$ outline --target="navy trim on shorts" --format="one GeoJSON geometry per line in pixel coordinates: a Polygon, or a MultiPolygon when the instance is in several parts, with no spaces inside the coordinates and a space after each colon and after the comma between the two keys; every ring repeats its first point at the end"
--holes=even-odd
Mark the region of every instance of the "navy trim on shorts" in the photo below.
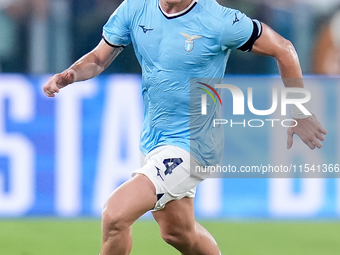
{"type": "Polygon", "coordinates": [[[161,199],[162,198],[164,194],[163,193],[161,194],[157,194],[157,201],[161,199]]]}

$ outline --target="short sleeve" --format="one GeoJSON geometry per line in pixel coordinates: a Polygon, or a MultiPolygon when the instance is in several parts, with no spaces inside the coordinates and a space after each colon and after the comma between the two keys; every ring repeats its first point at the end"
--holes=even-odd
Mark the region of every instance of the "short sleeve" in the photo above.
{"type": "Polygon", "coordinates": [[[121,4],[110,17],[106,24],[104,25],[103,30],[103,38],[109,45],[114,46],[124,46],[128,45],[131,41],[130,32],[130,12],[128,6],[128,0],[124,0],[121,4]]]}
{"type": "Polygon", "coordinates": [[[221,45],[223,50],[227,49],[232,49],[239,48],[245,44],[251,37],[254,29],[253,20],[248,17],[244,14],[236,10],[232,10],[228,9],[230,10],[226,18],[222,34],[221,45]]]}

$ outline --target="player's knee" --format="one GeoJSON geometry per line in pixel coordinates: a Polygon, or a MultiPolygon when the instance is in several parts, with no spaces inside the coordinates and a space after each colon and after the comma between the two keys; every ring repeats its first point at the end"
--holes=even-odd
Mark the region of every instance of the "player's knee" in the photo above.
{"type": "Polygon", "coordinates": [[[103,238],[106,239],[110,237],[111,236],[116,235],[124,231],[130,230],[129,229],[130,225],[129,224],[126,220],[123,214],[117,211],[110,211],[106,209],[104,209],[102,213],[102,224],[103,238]]]}
{"type": "Polygon", "coordinates": [[[193,232],[189,230],[177,229],[178,230],[172,229],[161,230],[161,235],[164,241],[169,244],[175,247],[187,246],[185,247],[187,247],[191,245],[192,243],[194,233],[193,232]]]}

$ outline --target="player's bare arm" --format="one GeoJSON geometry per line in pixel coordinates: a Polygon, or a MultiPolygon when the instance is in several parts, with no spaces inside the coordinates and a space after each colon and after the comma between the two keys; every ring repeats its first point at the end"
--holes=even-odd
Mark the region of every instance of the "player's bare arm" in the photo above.
{"type": "Polygon", "coordinates": [[[102,39],[99,44],[92,51],[85,55],[77,61],[70,67],[61,73],[56,74],[50,78],[43,88],[44,93],[49,97],[54,97],[56,92],[57,94],[60,89],[68,85],[77,81],[82,81],[93,78],[98,75],[109,66],[112,62],[119,54],[123,49],[123,47],[113,47],[109,45],[102,39]]]}
{"type": "MultiPolygon", "coordinates": [[[[262,34],[256,42],[254,43],[252,51],[254,53],[262,55],[270,56],[274,57],[277,61],[279,68],[281,76],[284,80],[284,83],[286,78],[302,78],[302,73],[299,61],[299,59],[294,47],[290,41],[284,38],[277,33],[269,27],[262,23],[262,34]]],[[[285,84],[285,86],[296,87],[304,87],[301,79],[301,83],[291,84],[285,84]]]]}
{"type": "MultiPolygon", "coordinates": [[[[298,56],[292,43],[278,34],[265,24],[262,24],[263,27],[262,34],[258,40],[254,44],[252,51],[254,53],[262,55],[271,56],[275,58],[278,64],[281,76],[286,87],[303,87],[302,73],[298,56]]],[[[295,119],[299,124],[295,127],[288,128],[287,148],[290,149],[293,144],[293,135],[296,134],[312,149],[323,147],[321,141],[325,140],[324,136],[327,132],[314,115],[304,119],[295,119]]]]}

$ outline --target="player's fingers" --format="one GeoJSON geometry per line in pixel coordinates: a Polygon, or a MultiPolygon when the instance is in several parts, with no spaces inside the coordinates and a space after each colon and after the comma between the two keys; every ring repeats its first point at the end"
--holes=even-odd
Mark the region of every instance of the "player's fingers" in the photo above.
{"type": "Polygon", "coordinates": [[[322,144],[317,138],[316,136],[312,142],[316,147],[320,149],[320,147],[321,149],[323,145],[322,144]]]}
{"type": "Polygon", "coordinates": [[[43,86],[43,91],[45,94],[46,95],[50,97],[53,95],[52,91],[50,91],[50,89],[48,88],[50,88],[49,84],[47,84],[43,86]]]}
{"type": "Polygon", "coordinates": [[[53,93],[47,89],[44,88],[44,92],[46,96],[50,97],[54,97],[54,93],[53,93]]]}
{"type": "Polygon", "coordinates": [[[324,141],[325,139],[325,138],[321,133],[317,132],[316,134],[316,138],[320,140],[320,141],[324,141]]]}
{"type": "Polygon", "coordinates": [[[59,87],[56,85],[58,84],[54,84],[52,88],[52,91],[55,93],[59,93],[59,87]]]}
{"type": "Polygon", "coordinates": [[[292,128],[289,128],[287,131],[287,149],[290,149],[292,147],[293,143],[293,138],[294,132],[292,128]]]}
{"type": "Polygon", "coordinates": [[[314,150],[316,148],[314,144],[312,142],[308,140],[306,142],[304,139],[304,141],[310,148],[310,149],[314,150]]]}
{"type": "Polygon", "coordinates": [[[327,134],[327,130],[320,125],[319,130],[322,134],[326,135],[327,134]]]}
{"type": "Polygon", "coordinates": [[[317,136],[318,132],[316,131],[311,131],[306,134],[302,135],[301,138],[311,149],[315,149],[316,147],[320,148],[322,147],[322,143],[318,140],[317,136]]]}
{"type": "Polygon", "coordinates": [[[58,93],[59,91],[59,89],[56,83],[57,83],[57,75],[56,75],[52,77],[48,80],[48,82],[43,86],[43,90],[46,95],[50,97],[54,97],[54,93],[58,93]]]}

